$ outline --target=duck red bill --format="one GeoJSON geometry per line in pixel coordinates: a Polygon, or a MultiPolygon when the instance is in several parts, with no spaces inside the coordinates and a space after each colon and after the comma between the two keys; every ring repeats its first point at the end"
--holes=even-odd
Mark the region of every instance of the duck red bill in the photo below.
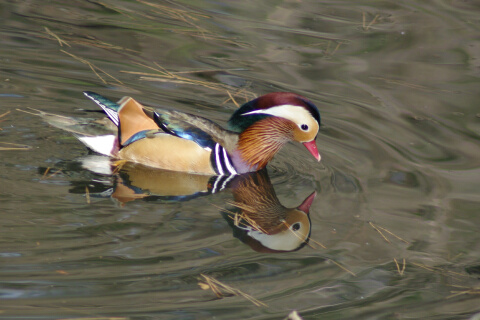
{"type": "Polygon", "coordinates": [[[313,141],[303,143],[303,144],[308,150],[316,159],[318,161],[322,160],[321,159],[321,157],[318,151],[315,140],[311,140],[313,141]]]}
{"type": "Polygon", "coordinates": [[[317,194],[317,192],[315,191],[307,197],[300,206],[297,207],[297,210],[298,209],[308,214],[309,214],[310,207],[312,204],[317,194]]]}

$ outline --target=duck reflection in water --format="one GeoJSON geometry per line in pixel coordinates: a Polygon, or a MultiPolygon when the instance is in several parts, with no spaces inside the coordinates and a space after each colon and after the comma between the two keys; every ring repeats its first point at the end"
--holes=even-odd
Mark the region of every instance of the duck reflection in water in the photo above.
{"type": "Polygon", "coordinates": [[[238,238],[256,251],[267,253],[281,252],[299,250],[308,243],[311,231],[311,221],[309,215],[309,209],[314,200],[316,195],[315,191],[306,198],[298,207],[288,208],[282,205],[277,197],[266,170],[255,172],[236,177],[229,186],[233,194],[235,201],[230,203],[233,208],[222,213],[233,229],[234,236],[238,238]]]}
{"type": "Polygon", "coordinates": [[[309,195],[298,207],[288,208],[282,205],[276,195],[266,169],[242,175],[228,176],[209,176],[154,169],[137,164],[126,162],[117,168],[114,174],[115,180],[114,187],[109,195],[121,204],[140,199],[165,202],[176,201],[182,201],[219,192],[225,189],[230,190],[233,196],[233,201],[228,202],[230,208],[223,209],[221,213],[233,230],[233,235],[256,251],[272,253],[298,250],[308,243],[311,230],[311,223],[309,215],[310,207],[316,197],[316,191],[309,195]]]}

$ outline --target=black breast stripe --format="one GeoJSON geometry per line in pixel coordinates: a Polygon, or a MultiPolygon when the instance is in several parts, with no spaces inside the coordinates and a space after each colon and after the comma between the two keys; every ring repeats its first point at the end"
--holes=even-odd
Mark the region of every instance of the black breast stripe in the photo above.
{"type": "Polygon", "coordinates": [[[214,149],[211,154],[211,160],[212,166],[217,174],[222,175],[234,175],[238,174],[235,169],[229,156],[225,149],[216,142],[214,149]]]}
{"type": "Polygon", "coordinates": [[[228,187],[228,183],[237,175],[224,175],[220,176],[216,176],[212,178],[214,179],[210,181],[211,188],[210,192],[213,194],[221,191],[228,187]]]}

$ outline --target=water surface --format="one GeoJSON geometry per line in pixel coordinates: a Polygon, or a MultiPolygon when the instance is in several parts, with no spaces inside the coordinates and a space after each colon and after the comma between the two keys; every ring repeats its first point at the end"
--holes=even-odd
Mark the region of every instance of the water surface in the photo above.
{"type": "Polygon", "coordinates": [[[0,236],[0,319],[41,319],[118,317],[124,319],[283,319],[294,309],[305,319],[473,319],[480,314],[479,277],[480,127],[479,90],[480,46],[479,37],[480,8],[475,1],[358,1],[200,1],[196,2],[111,1],[9,1],[1,4],[0,143],[2,148],[26,146],[26,150],[1,150],[0,207],[3,215],[0,236]],[[194,113],[224,124],[236,107],[229,94],[239,103],[272,91],[293,91],[310,98],[320,109],[323,123],[317,142],[323,160],[319,165],[301,145],[287,145],[267,168],[276,199],[287,208],[299,206],[314,190],[318,193],[310,209],[311,240],[298,251],[275,253],[259,251],[244,241],[225,216],[236,194],[230,190],[212,194],[207,191],[183,201],[162,197],[128,175],[107,175],[85,169],[79,161],[89,153],[72,135],[48,125],[41,118],[15,110],[33,108],[70,117],[96,117],[95,106],[81,94],[88,89],[114,99],[129,95],[146,104],[194,113]],[[222,298],[198,286],[204,274],[235,288],[267,304],[259,307],[241,296],[227,294],[222,298]],[[111,196],[116,188],[133,185],[148,193],[134,199],[111,196]]]}

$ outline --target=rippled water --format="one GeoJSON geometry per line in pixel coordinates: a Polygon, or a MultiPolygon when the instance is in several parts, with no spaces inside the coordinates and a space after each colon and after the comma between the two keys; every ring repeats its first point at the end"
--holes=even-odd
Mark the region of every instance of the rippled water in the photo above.
{"type": "Polygon", "coordinates": [[[108,1],[5,1],[0,4],[2,42],[0,60],[0,205],[2,216],[0,239],[0,319],[45,319],[113,317],[127,319],[283,319],[294,309],[305,319],[478,319],[480,311],[479,204],[480,177],[479,40],[480,7],[476,1],[337,1],[198,1],[194,2],[108,1]],[[98,117],[93,106],[80,92],[92,89],[113,99],[129,94],[144,103],[200,114],[224,125],[235,107],[228,93],[239,103],[271,91],[293,91],[308,97],[320,108],[323,123],[317,143],[323,158],[319,165],[301,145],[292,144],[283,149],[263,175],[232,182],[229,189],[212,195],[212,181],[195,181],[196,188],[182,201],[165,190],[165,182],[186,178],[128,166],[111,175],[88,170],[82,166],[89,152],[71,135],[47,124],[39,117],[15,110],[33,108],[70,117],[98,117]],[[310,236],[308,244],[293,252],[270,252],[246,237],[230,218],[248,198],[257,213],[265,209],[259,196],[264,195],[287,216],[317,191],[306,226],[310,236]],[[261,306],[223,289],[221,299],[205,285],[204,274],[260,300],[261,306]]]}

